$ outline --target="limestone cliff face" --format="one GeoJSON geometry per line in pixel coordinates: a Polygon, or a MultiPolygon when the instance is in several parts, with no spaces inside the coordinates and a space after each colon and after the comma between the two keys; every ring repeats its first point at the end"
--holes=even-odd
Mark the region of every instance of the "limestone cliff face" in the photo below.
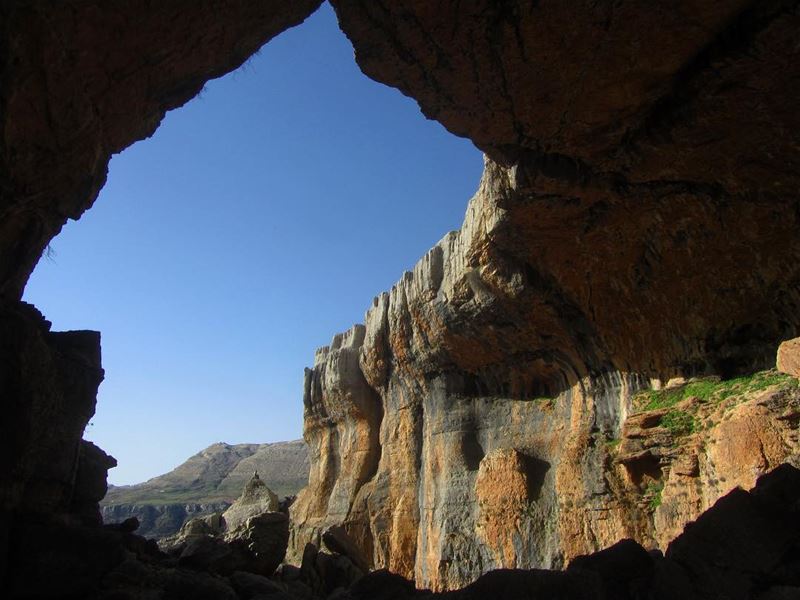
{"type": "MultiPolygon", "coordinates": [[[[636,392],[679,375],[718,373],[722,365],[745,370],[769,366],[761,344],[709,346],[708,338],[724,316],[702,316],[689,307],[716,293],[714,305],[745,308],[722,290],[735,285],[733,272],[713,272],[706,260],[731,261],[707,252],[735,230],[746,238],[752,213],[725,209],[711,199],[688,198],[680,188],[660,190],[606,205],[597,190],[570,202],[571,217],[554,232],[555,201],[530,189],[532,165],[504,168],[487,159],[485,174],[460,231],[449,234],[388,292],[374,299],[364,322],[317,353],[314,368],[306,373],[305,435],[312,457],[312,476],[293,509],[295,554],[325,526],[342,522],[374,564],[416,579],[418,585],[440,589],[465,585],[487,570],[499,567],[556,567],[629,536],[652,546],[662,545],[724,493],[792,457],[798,446],[782,432],[768,460],[742,462],[721,439],[745,440],[748,422],[755,437],[777,429],[779,409],[760,409],[762,423],[744,416],[716,429],[729,435],[703,441],[705,458],[675,458],[678,464],[701,461],[702,479],[680,467],[643,474],[616,464],[606,441],[620,438],[636,392]],[[658,248],[649,267],[615,268],[626,232],[654,219],[662,225],[639,244],[658,248]],[[688,222],[674,213],[676,203],[703,231],[703,235],[679,235],[688,222]],[[653,512],[648,486],[662,486],[661,506],[653,512]],[[638,312],[646,304],[666,320],[651,322],[638,312]],[[658,356],[645,350],[658,339],[658,356]],[[563,260],[566,253],[579,254],[581,261],[563,260]],[[686,499],[688,485],[696,496],[686,499]]],[[[798,265],[750,238],[741,243],[774,261],[776,279],[798,265]]],[[[799,250],[786,230],[792,261],[799,250]]],[[[739,257],[735,236],[724,244],[739,257]]]]}
{"type": "Polygon", "coordinates": [[[359,366],[360,351],[364,344],[365,328],[359,324],[344,334],[335,336],[330,346],[317,350],[314,368],[305,370],[304,399],[305,408],[304,437],[308,446],[311,466],[308,487],[301,491],[291,509],[295,519],[304,524],[302,530],[294,530],[290,557],[297,561],[301,556],[306,542],[313,541],[319,545],[322,532],[326,526],[346,522],[363,547],[371,548],[371,534],[364,517],[366,495],[362,488],[375,474],[379,457],[379,431],[382,415],[381,398],[368,384],[359,366]],[[353,518],[354,513],[360,513],[361,517],[353,518]]]}

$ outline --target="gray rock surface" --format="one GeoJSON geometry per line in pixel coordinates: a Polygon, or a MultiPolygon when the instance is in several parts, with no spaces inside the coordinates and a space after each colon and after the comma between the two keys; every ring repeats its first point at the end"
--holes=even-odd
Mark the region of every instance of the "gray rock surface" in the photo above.
{"type": "Polygon", "coordinates": [[[284,559],[289,539],[289,517],[283,513],[273,512],[267,512],[246,519],[235,528],[226,530],[223,540],[236,551],[244,551],[250,559],[241,569],[268,576],[274,572],[284,559]]]}
{"type": "Polygon", "coordinates": [[[277,497],[264,482],[255,472],[245,486],[241,495],[223,514],[223,520],[227,529],[232,530],[243,524],[249,519],[256,517],[264,513],[276,513],[279,509],[279,502],[277,497]]]}
{"type": "Polygon", "coordinates": [[[180,565],[228,575],[237,570],[270,576],[284,559],[289,540],[289,518],[284,512],[277,512],[278,499],[257,474],[253,474],[239,497],[224,515],[219,513],[193,518],[185,523],[178,534],[159,540],[160,549],[177,559],[180,565]]]}
{"type": "Polygon", "coordinates": [[[227,502],[206,503],[164,504],[160,505],[142,504],[126,504],[106,505],[101,508],[104,523],[110,524],[119,523],[131,517],[139,518],[140,524],[137,534],[154,539],[159,539],[167,537],[179,532],[182,526],[197,517],[224,512],[231,504],[227,502]]]}

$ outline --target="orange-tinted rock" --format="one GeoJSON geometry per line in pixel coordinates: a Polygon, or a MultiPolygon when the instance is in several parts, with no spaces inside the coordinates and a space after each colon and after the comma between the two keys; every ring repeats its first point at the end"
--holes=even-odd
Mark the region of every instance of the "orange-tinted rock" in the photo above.
{"type": "Polygon", "coordinates": [[[335,336],[330,346],[318,350],[314,368],[306,371],[304,399],[305,408],[304,437],[309,449],[311,464],[308,486],[301,491],[291,508],[292,522],[301,525],[292,531],[290,556],[297,561],[308,541],[320,546],[323,532],[331,525],[344,524],[347,533],[364,556],[372,557],[372,538],[368,523],[361,518],[364,511],[362,487],[374,476],[380,454],[378,439],[382,413],[379,398],[367,383],[359,367],[359,351],[363,344],[365,328],[359,324],[345,334],[335,336]]]}
{"type": "Polygon", "coordinates": [[[531,508],[530,503],[533,499],[529,494],[534,483],[526,465],[526,457],[513,449],[498,449],[485,457],[480,463],[476,483],[475,495],[478,505],[479,514],[476,525],[477,532],[483,543],[493,555],[495,563],[501,568],[516,568],[518,560],[530,552],[526,545],[519,544],[526,541],[521,534],[521,522],[529,517],[527,513],[531,508]]]}
{"type": "Polygon", "coordinates": [[[777,369],[784,373],[800,378],[800,338],[795,338],[781,343],[778,349],[777,360],[777,369]]]}
{"type": "Polygon", "coordinates": [[[370,573],[351,588],[349,596],[355,600],[407,600],[416,599],[481,600],[488,597],[503,600],[539,600],[545,598],[561,598],[567,600],[655,598],[726,598],[746,600],[752,598],[795,598],[798,580],[796,551],[800,519],[796,499],[800,493],[800,472],[787,464],[760,478],[752,491],[736,489],[722,498],[670,544],[665,557],[657,557],[632,540],[623,540],[602,551],[575,558],[565,571],[502,569],[485,574],[472,584],[456,591],[441,594],[415,588],[413,583],[384,571],[370,573]]]}

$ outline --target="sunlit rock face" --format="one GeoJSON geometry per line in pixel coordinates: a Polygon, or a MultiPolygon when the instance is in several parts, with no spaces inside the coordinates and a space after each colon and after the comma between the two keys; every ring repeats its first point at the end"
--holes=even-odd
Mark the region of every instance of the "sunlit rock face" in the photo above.
{"type": "MultiPolygon", "coordinates": [[[[484,176],[459,232],[449,234],[368,311],[358,365],[382,405],[379,440],[367,454],[379,456],[377,469],[341,520],[357,533],[374,562],[434,588],[458,587],[497,566],[554,566],[629,536],[657,546],[726,490],[782,460],[792,460],[796,449],[788,404],[740,408],[731,422],[696,441],[704,449],[664,458],[652,478],[664,487],[660,507],[636,505],[640,476],[617,463],[603,440],[620,438],[633,391],[677,377],[707,374],[729,376],[772,366],[779,342],[797,335],[800,322],[800,204],[797,195],[800,160],[800,115],[792,108],[800,90],[794,41],[800,20],[791,2],[687,2],[679,9],[632,5],[470,3],[366,2],[339,0],[332,2],[364,72],[418,100],[424,113],[473,141],[488,154],[484,176]],[[508,487],[508,499],[497,504],[491,481],[501,473],[508,487]],[[760,463],[748,454],[762,434],[771,440],[760,463]]],[[[307,438],[322,462],[305,495],[319,499],[316,511],[294,512],[300,525],[336,520],[324,506],[338,479],[335,437],[317,430],[327,414],[306,403],[307,438]]]]}
{"type": "MultiPolygon", "coordinates": [[[[569,207],[573,217],[557,225],[550,213],[565,214],[566,208],[551,198],[536,196],[522,166],[504,168],[489,160],[480,189],[470,203],[462,230],[449,234],[388,292],[374,299],[363,328],[358,326],[320,352],[306,384],[306,439],[314,456],[311,481],[293,509],[295,554],[325,526],[342,522],[373,562],[435,589],[461,587],[494,567],[562,567],[572,558],[631,537],[650,547],[662,547],[722,494],[797,455],[796,426],[780,418],[798,402],[796,396],[768,406],[736,409],[731,421],[691,441],[685,454],[668,451],[649,479],[618,463],[607,441],[619,439],[631,408],[631,393],[681,374],[718,373],[722,366],[747,370],[771,365],[776,346],[757,341],[711,349],[698,337],[747,305],[740,295],[725,314],[724,290],[748,275],[736,268],[713,273],[712,262],[739,244],[731,228],[746,236],[753,213],[726,213],[724,228],[713,221],[715,203],[676,192],[668,198],[691,211],[701,236],[674,236],[668,224],[633,244],[661,244],[667,259],[654,262],[645,281],[637,269],[612,269],[627,239],[625,230],[672,208],[669,201],[643,196],[623,203],[625,210],[604,218],[605,228],[588,223],[595,202],[574,200],[569,207]],[[360,455],[377,461],[377,470],[369,481],[351,474],[354,439],[364,440],[360,455]],[[769,438],[771,454],[759,461],[741,458],[769,438]],[[380,419],[343,419],[341,415],[362,414],[366,405],[380,419]],[[650,485],[663,489],[663,506],[654,508],[650,485]],[[719,247],[712,258],[690,247],[695,243],[719,247]],[[636,319],[645,306],[664,319],[636,319]],[[585,265],[610,268],[602,275],[583,272],[585,265]],[[703,463],[699,474],[680,466],[691,461],[703,463]],[[584,267],[564,259],[579,251],[584,267]],[[707,314],[699,315],[695,303],[706,301],[707,314]],[[338,486],[348,490],[346,496],[331,493],[338,486]],[[707,285],[690,286],[704,277],[707,285]],[[602,297],[613,303],[595,305],[602,297]]],[[[757,251],[781,264],[772,275],[779,287],[781,275],[798,267],[765,239],[757,251]]],[[[784,325],[766,311],[756,316],[777,331],[784,325]]],[[[659,444],[670,449],[674,441],[668,435],[659,444]]],[[[755,284],[750,299],[761,296],[755,284]]]]}
{"type": "Polygon", "coordinates": [[[321,548],[321,536],[327,526],[346,522],[350,524],[350,532],[362,546],[370,549],[367,555],[371,555],[371,533],[367,525],[364,486],[375,474],[380,453],[379,430],[382,414],[381,398],[368,384],[359,366],[360,351],[364,344],[365,328],[359,324],[346,333],[335,336],[331,345],[317,350],[314,368],[306,370],[303,399],[305,406],[304,436],[308,445],[311,467],[308,487],[301,491],[291,509],[294,520],[304,525],[292,531],[290,558],[299,564],[306,542],[312,542],[321,548]]]}

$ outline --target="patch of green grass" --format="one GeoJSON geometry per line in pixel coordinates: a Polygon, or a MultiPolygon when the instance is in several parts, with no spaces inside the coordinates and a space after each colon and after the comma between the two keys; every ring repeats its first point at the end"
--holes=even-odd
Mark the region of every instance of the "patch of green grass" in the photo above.
{"type": "Polygon", "coordinates": [[[650,497],[648,504],[649,511],[654,512],[662,503],[662,493],[664,486],[663,482],[660,481],[656,482],[649,482],[645,490],[645,495],[650,497]]]}
{"type": "Polygon", "coordinates": [[[768,370],[755,373],[751,375],[723,381],[716,378],[704,378],[679,386],[662,390],[650,390],[639,393],[634,399],[634,406],[639,410],[647,411],[671,407],[682,401],[694,396],[704,402],[713,401],[720,401],[735,396],[743,395],[764,390],[773,386],[779,386],[786,389],[795,389],[800,387],[800,382],[793,377],[780,373],[775,370],[768,370]]]}
{"type": "Polygon", "coordinates": [[[613,450],[617,448],[621,442],[621,438],[613,438],[611,439],[607,439],[605,442],[606,446],[609,450],[613,450]]]}
{"type": "Polygon", "coordinates": [[[719,399],[722,400],[735,395],[757,392],[765,390],[770,387],[777,386],[786,389],[797,389],[800,385],[800,381],[794,377],[772,370],[755,373],[750,376],[733,379],[726,381],[720,383],[719,399]]]}
{"type": "Polygon", "coordinates": [[[690,434],[694,432],[696,428],[696,423],[694,417],[687,412],[675,409],[666,413],[661,420],[660,425],[668,429],[674,437],[678,437],[690,434]]]}

